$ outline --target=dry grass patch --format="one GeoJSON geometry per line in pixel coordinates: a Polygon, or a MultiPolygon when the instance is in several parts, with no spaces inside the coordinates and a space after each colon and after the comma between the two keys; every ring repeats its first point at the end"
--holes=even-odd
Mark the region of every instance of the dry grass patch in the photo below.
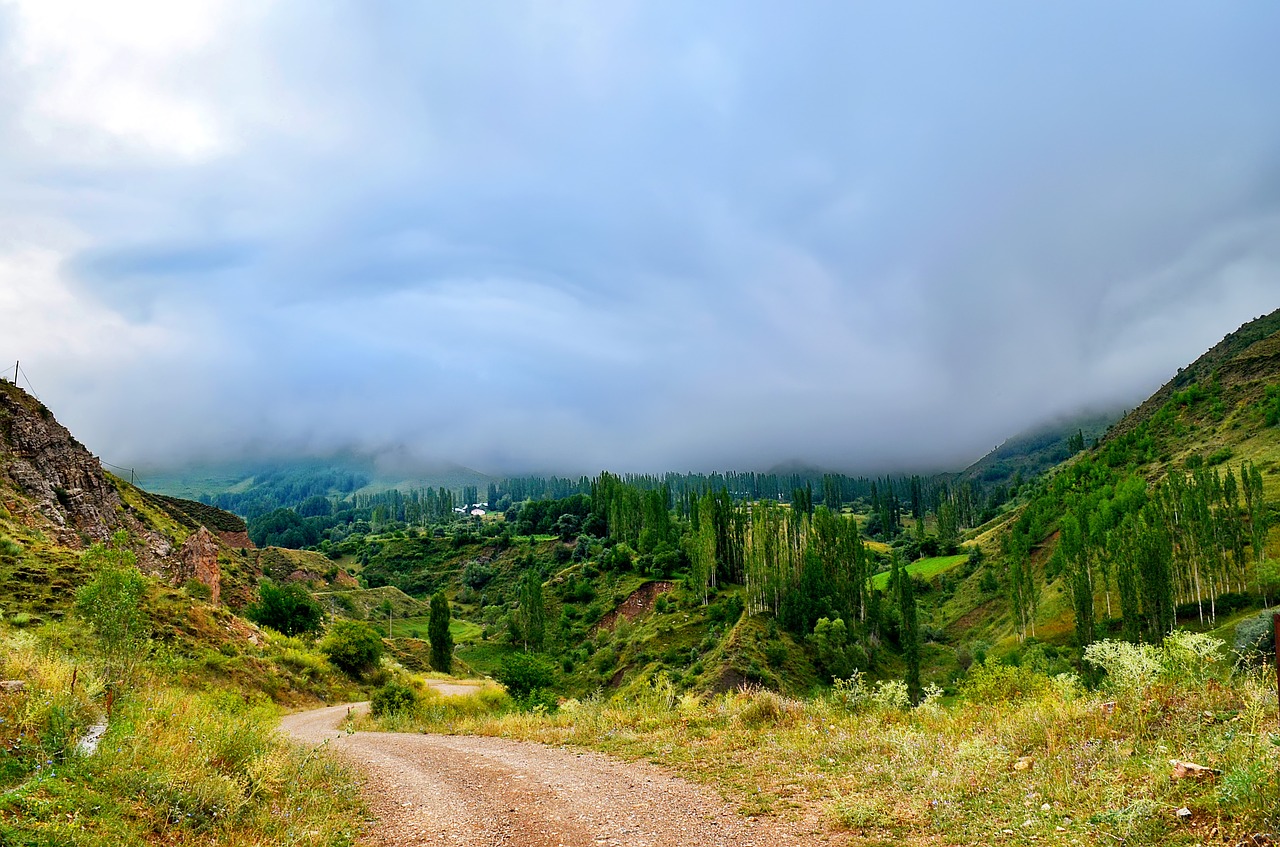
{"type": "Polygon", "coordinates": [[[1073,676],[1050,678],[1029,672],[1014,681],[994,671],[958,705],[944,708],[936,699],[917,709],[896,709],[893,698],[868,693],[793,700],[763,689],[701,697],[680,693],[661,675],[629,698],[570,700],[550,715],[499,709],[435,721],[419,718],[397,728],[490,735],[591,748],[628,758],[649,760],[714,787],[748,814],[768,813],[826,823],[828,829],[864,839],[946,844],[1136,843],[1201,844],[1212,830],[1220,842],[1280,828],[1280,736],[1275,735],[1274,679],[1263,673],[1238,672],[1229,682],[1155,679],[1137,697],[1118,691],[1086,692],[1073,676]],[[1223,772],[1213,780],[1171,780],[1170,758],[1196,761],[1223,772]],[[1185,806],[1192,813],[1186,821],[1174,813],[1185,806]]]}

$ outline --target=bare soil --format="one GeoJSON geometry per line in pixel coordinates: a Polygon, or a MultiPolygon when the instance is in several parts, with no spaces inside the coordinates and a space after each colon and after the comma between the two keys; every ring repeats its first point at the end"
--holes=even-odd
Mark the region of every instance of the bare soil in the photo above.
{"type": "Polygon", "coordinates": [[[604,629],[612,629],[620,616],[630,621],[645,613],[653,610],[658,595],[673,590],[674,584],[669,581],[655,581],[644,584],[631,593],[617,608],[604,615],[596,626],[596,631],[604,629]]]}
{"type": "Polygon", "coordinates": [[[599,754],[497,738],[393,733],[345,732],[337,728],[349,710],[364,704],[353,704],[294,714],[283,720],[281,729],[303,745],[327,744],[365,773],[367,798],[376,821],[365,843],[387,847],[411,845],[518,845],[522,847],[599,847],[604,844],[643,847],[772,847],[825,841],[820,833],[802,831],[771,819],[741,818],[727,802],[652,765],[621,762],[599,754]]]}

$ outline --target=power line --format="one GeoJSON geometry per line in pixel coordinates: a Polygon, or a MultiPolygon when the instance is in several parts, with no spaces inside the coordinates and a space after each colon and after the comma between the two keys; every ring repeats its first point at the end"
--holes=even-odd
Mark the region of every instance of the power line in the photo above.
{"type": "Polygon", "coordinates": [[[26,380],[27,385],[31,393],[38,401],[43,402],[36,391],[24,369],[21,369],[20,365],[20,361],[15,361],[15,385],[17,385],[17,376],[20,371],[22,377],[26,380]]]}
{"type": "MultiPolygon", "coordinates": [[[[20,365],[20,360],[15,361],[14,384],[18,386],[18,378],[19,374],[24,378],[32,396],[38,401],[43,403],[31,382],[29,377],[20,365]]],[[[99,459],[100,464],[122,471],[128,471],[130,474],[130,484],[136,484],[136,476],[135,469],[116,465],[99,459]]]]}

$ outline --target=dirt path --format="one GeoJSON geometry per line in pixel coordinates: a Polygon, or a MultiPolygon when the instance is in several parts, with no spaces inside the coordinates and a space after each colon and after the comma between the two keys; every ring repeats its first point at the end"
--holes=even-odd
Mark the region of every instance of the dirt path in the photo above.
{"type": "Polygon", "coordinates": [[[313,746],[325,741],[367,774],[366,793],[377,820],[370,843],[398,847],[409,845],[511,845],[515,847],[600,847],[605,844],[644,847],[770,847],[811,843],[820,839],[817,834],[801,834],[773,821],[742,819],[729,805],[700,788],[649,765],[620,762],[601,755],[495,738],[388,733],[344,733],[336,728],[350,708],[344,705],[287,716],[281,728],[299,742],[313,746]]]}

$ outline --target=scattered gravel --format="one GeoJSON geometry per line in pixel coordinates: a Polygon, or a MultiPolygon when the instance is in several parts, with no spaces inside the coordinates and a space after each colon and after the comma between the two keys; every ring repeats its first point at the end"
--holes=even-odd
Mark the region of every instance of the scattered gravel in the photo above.
{"type": "Polygon", "coordinates": [[[621,762],[599,754],[489,737],[357,732],[352,734],[335,729],[351,706],[339,706],[287,716],[281,728],[299,742],[313,746],[325,741],[365,773],[367,798],[377,820],[368,842],[389,847],[412,845],[518,845],[524,847],[597,847],[620,845],[643,847],[767,847],[811,843],[822,838],[819,833],[802,833],[771,819],[744,819],[722,800],[692,784],[647,764],[621,762]]]}

